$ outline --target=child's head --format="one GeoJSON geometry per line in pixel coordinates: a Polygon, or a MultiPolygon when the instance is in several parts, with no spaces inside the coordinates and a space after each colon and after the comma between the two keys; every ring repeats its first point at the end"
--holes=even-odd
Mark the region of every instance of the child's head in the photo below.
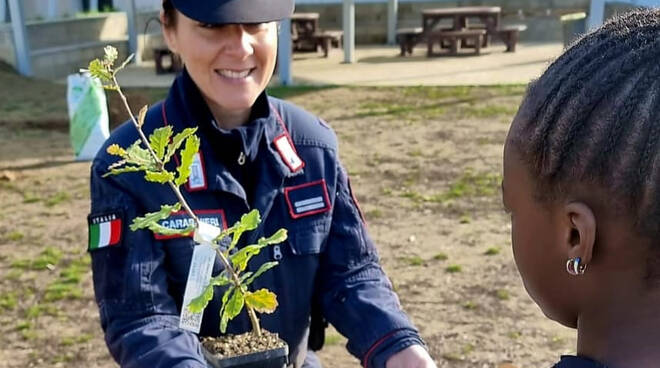
{"type": "Polygon", "coordinates": [[[550,66],[540,79],[532,83],[509,132],[505,148],[503,193],[505,205],[512,214],[512,238],[514,255],[527,290],[547,315],[563,324],[575,327],[583,313],[623,298],[660,291],[660,259],[660,180],[660,9],[634,12],[613,20],[578,41],[550,66]]]}

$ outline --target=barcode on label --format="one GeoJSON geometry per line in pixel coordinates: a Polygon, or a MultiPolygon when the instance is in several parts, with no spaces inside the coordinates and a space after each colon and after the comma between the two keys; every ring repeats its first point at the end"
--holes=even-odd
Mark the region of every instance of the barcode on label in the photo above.
{"type": "Polygon", "coordinates": [[[211,278],[212,270],[215,260],[215,251],[208,245],[207,244],[196,245],[194,249],[185,290],[182,308],[180,316],[179,327],[183,329],[198,333],[200,329],[203,315],[203,311],[199,313],[192,313],[187,307],[192,300],[200,295],[208,284],[211,278]]]}

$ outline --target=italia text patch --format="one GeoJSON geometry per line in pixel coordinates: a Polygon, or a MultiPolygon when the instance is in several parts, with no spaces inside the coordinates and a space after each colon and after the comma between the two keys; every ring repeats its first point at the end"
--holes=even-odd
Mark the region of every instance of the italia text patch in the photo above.
{"type": "MultiPolygon", "coordinates": [[[[179,211],[170,215],[169,218],[159,221],[159,225],[175,230],[182,230],[194,225],[193,219],[184,211],[179,211]]],[[[225,214],[223,210],[193,210],[193,211],[200,221],[218,227],[225,230],[227,227],[225,214]]],[[[185,237],[191,237],[192,233],[185,235],[167,235],[154,234],[154,237],[159,240],[162,240],[185,237]]]]}
{"type": "Polygon", "coordinates": [[[327,212],[331,209],[326,183],[324,179],[291,187],[284,188],[285,197],[291,217],[295,219],[306,216],[327,212]]]}
{"type": "Polygon", "coordinates": [[[96,214],[88,216],[89,234],[89,241],[88,250],[91,251],[110,246],[114,246],[120,243],[123,229],[123,221],[121,212],[113,212],[96,215],[96,214]]]}

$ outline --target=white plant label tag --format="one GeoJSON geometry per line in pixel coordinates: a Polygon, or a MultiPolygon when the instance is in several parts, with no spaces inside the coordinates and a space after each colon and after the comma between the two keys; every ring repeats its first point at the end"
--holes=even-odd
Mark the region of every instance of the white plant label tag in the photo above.
{"type": "Polygon", "coordinates": [[[203,312],[197,313],[192,313],[188,308],[188,304],[195,298],[200,295],[208,284],[211,278],[216,256],[215,251],[211,245],[212,240],[216,238],[221,232],[221,228],[201,222],[199,228],[195,230],[194,239],[197,244],[194,248],[186,285],[180,318],[179,327],[195,333],[199,333],[201,327],[203,312]]]}

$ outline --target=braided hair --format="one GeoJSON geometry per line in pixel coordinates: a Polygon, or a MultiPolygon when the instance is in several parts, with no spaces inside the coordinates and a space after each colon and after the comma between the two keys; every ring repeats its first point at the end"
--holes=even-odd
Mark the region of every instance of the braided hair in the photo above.
{"type": "Polygon", "coordinates": [[[638,229],[642,234],[652,237],[660,236],[660,9],[632,11],[611,20],[598,29],[582,37],[551,65],[541,77],[530,85],[512,126],[508,143],[517,150],[535,180],[537,197],[542,201],[557,199],[564,195],[577,183],[593,185],[605,190],[609,196],[635,216],[638,229]]]}

